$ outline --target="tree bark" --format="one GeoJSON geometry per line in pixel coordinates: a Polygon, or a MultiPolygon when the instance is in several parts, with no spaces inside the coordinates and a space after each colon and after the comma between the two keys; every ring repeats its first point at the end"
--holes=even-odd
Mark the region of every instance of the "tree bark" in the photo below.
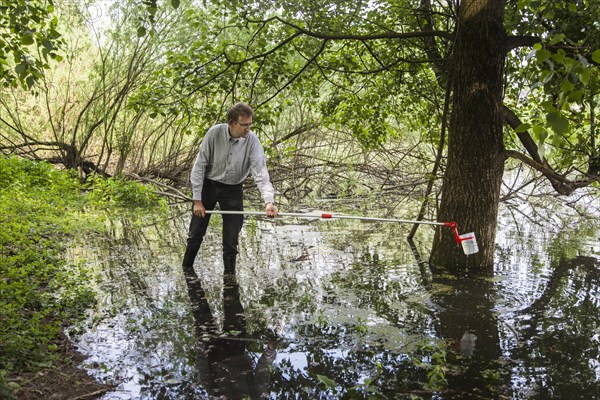
{"type": "Polygon", "coordinates": [[[466,257],[449,230],[443,227],[436,232],[430,262],[437,266],[452,270],[470,267],[489,269],[493,268],[497,218],[500,191],[506,156],[502,138],[503,110],[502,106],[505,32],[503,24],[505,0],[463,0],[460,4],[457,31],[452,70],[453,93],[452,110],[448,140],[448,162],[443,181],[439,220],[446,222],[453,221],[457,222],[460,233],[475,232],[479,248],[479,253],[466,257]]]}

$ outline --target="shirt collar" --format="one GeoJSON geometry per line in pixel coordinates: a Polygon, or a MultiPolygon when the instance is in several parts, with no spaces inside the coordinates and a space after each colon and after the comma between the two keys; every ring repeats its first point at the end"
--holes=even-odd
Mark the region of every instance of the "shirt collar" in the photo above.
{"type": "Polygon", "coordinates": [[[243,137],[235,138],[234,138],[230,135],[229,128],[228,124],[224,124],[225,126],[225,134],[228,140],[228,142],[233,143],[235,143],[248,139],[243,137]]]}

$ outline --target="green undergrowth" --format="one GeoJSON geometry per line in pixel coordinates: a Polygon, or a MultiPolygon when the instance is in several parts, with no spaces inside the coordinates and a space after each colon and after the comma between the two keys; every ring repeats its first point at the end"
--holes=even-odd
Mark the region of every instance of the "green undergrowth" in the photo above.
{"type": "Polygon", "coordinates": [[[121,213],[141,208],[159,210],[167,208],[150,188],[135,182],[94,177],[83,183],[72,171],[60,171],[47,163],[30,161],[14,157],[0,156],[0,282],[0,393],[5,376],[50,365],[57,359],[63,327],[80,320],[95,300],[91,285],[92,275],[83,264],[68,262],[67,252],[74,242],[102,232],[107,214],[121,213]]]}

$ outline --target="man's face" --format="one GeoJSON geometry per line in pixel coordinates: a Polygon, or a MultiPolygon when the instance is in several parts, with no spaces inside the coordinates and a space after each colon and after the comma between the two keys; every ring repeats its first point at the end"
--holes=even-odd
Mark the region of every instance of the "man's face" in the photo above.
{"type": "Polygon", "coordinates": [[[245,138],[248,134],[253,121],[251,116],[247,117],[244,116],[240,116],[237,121],[229,124],[230,137],[234,138],[238,138],[243,137],[245,138]]]}

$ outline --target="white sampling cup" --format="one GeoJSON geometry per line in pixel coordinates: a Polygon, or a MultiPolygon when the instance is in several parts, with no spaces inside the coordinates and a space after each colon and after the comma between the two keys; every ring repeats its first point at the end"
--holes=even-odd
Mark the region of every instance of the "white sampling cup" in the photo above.
{"type": "Polygon", "coordinates": [[[469,255],[477,253],[479,251],[474,231],[466,234],[459,235],[460,240],[461,238],[461,243],[463,250],[466,255],[469,255]]]}

